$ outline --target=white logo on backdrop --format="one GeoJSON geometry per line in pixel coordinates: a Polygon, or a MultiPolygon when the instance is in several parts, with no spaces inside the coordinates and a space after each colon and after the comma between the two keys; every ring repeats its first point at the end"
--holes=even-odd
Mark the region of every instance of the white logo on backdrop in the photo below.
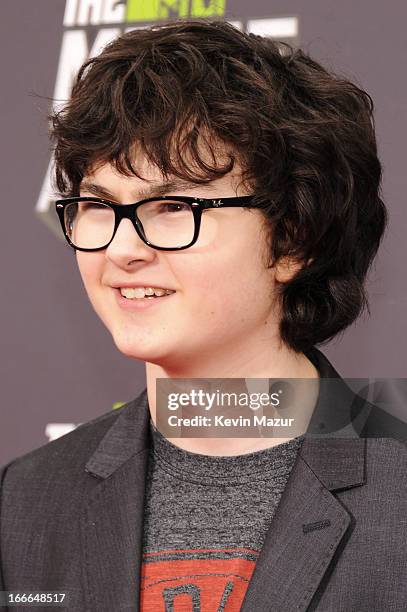
{"type": "Polygon", "coordinates": [[[81,423],[77,424],[71,423],[48,423],[45,428],[45,434],[49,441],[55,440],[60,437],[64,435],[69,433],[78,427],[81,423]]]}

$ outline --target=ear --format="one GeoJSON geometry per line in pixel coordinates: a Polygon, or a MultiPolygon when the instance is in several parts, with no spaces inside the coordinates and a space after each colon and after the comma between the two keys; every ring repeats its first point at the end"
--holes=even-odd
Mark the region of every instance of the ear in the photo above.
{"type": "Polygon", "coordinates": [[[286,283],[290,281],[303,266],[304,264],[296,258],[288,256],[280,258],[276,263],[274,267],[275,269],[275,281],[282,283],[286,283]]]}

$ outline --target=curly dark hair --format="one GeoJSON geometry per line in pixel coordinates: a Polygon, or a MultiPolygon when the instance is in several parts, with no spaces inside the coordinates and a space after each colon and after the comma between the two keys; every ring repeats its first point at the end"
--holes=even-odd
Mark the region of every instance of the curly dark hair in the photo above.
{"type": "Polygon", "coordinates": [[[243,169],[242,180],[253,186],[254,206],[263,211],[269,240],[269,267],[283,257],[293,257],[303,265],[291,280],[279,285],[282,309],[281,340],[297,352],[306,352],[314,345],[326,342],[350,325],[369,306],[365,286],[366,275],[379,247],[387,222],[387,212],[380,195],[382,169],[377,154],[372,101],[370,95],[351,82],[328,71],[303,51],[268,38],[242,32],[224,20],[176,20],[128,32],[107,45],[100,55],[85,62],[77,75],[70,99],[62,109],[51,114],[51,138],[54,144],[55,173],[54,178],[58,190],[65,195],[77,194],[83,177],[95,164],[109,162],[123,175],[143,178],[134,167],[136,144],[166,178],[171,174],[201,185],[231,171],[237,158],[243,169]],[[227,145],[228,163],[222,166],[216,160],[216,142],[227,145]],[[200,140],[212,154],[213,166],[201,154],[200,140]]]}

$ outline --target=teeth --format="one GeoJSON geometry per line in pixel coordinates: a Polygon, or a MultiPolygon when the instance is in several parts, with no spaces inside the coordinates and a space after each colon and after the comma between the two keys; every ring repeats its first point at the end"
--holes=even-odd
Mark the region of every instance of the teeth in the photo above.
{"type": "Polygon", "coordinates": [[[147,287],[143,288],[139,287],[137,288],[120,288],[120,291],[123,296],[129,299],[141,299],[145,297],[156,295],[158,297],[165,295],[168,295],[175,292],[173,290],[169,290],[160,288],[147,287]]]}

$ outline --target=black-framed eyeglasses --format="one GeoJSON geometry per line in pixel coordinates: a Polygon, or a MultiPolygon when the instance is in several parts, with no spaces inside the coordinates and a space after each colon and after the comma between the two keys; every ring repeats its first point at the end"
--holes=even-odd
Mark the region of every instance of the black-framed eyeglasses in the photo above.
{"type": "Polygon", "coordinates": [[[132,204],[118,204],[109,200],[96,197],[74,197],[55,200],[55,204],[63,232],[68,244],[76,250],[85,251],[99,251],[107,248],[113,239],[120,222],[124,218],[129,219],[143,242],[154,249],[167,251],[182,250],[191,246],[198,240],[203,210],[224,207],[250,207],[254,195],[211,199],[188,196],[164,196],[147,198],[132,204]]]}

